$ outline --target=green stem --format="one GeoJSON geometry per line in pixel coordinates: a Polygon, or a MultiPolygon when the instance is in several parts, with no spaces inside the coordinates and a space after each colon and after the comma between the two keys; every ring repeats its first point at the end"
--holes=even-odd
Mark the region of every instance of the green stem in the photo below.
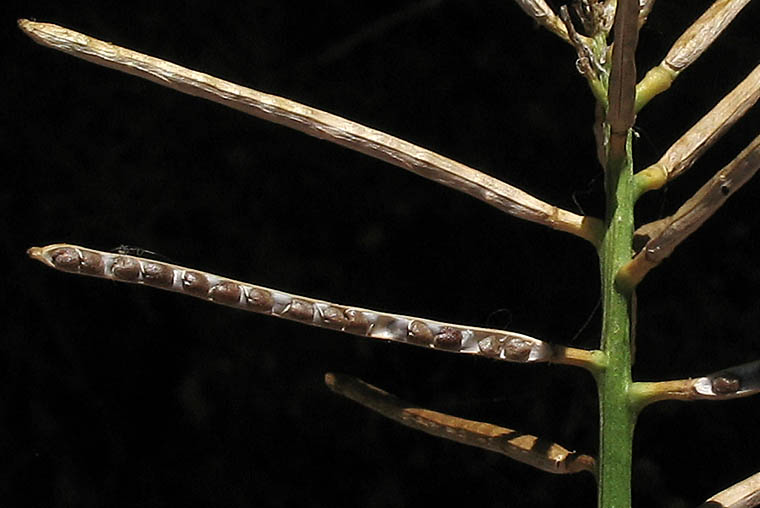
{"type": "Polygon", "coordinates": [[[652,98],[668,89],[678,75],[677,72],[662,64],[661,64],[649,70],[641,82],[638,83],[636,87],[635,111],[638,113],[652,98]]]}
{"type": "Polygon", "coordinates": [[[628,393],[631,384],[632,340],[632,294],[619,289],[615,284],[615,277],[619,269],[631,259],[632,249],[634,192],[631,150],[631,136],[629,131],[624,158],[608,163],[605,182],[607,198],[606,232],[600,251],[603,309],[603,323],[601,347],[607,358],[607,368],[597,376],[600,410],[599,493],[599,508],[631,508],[631,490],[632,438],[636,416],[630,405],[628,393]]]}

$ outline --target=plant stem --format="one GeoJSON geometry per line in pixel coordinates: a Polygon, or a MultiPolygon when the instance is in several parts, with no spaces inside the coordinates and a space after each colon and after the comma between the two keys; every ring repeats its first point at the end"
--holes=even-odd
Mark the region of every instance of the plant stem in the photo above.
{"type": "Polygon", "coordinates": [[[599,495],[599,508],[629,508],[631,504],[631,490],[632,438],[636,416],[629,403],[628,391],[631,384],[632,312],[632,293],[619,289],[615,284],[615,277],[619,269],[631,259],[632,249],[634,193],[631,148],[631,136],[629,130],[624,157],[608,162],[605,182],[607,198],[606,231],[600,252],[600,261],[602,285],[603,322],[601,348],[607,355],[607,368],[597,376],[600,410],[599,495]]]}

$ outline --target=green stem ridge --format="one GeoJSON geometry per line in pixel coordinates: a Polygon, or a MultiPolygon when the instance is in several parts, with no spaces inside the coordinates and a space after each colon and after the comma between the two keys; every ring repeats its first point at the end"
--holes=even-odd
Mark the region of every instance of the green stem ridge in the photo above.
{"type": "Polygon", "coordinates": [[[631,491],[632,440],[636,414],[629,402],[629,389],[631,385],[633,294],[618,287],[614,281],[619,269],[631,259],[632,249],[634,192],[631,149],[631,134],[629,130],[625,147],[626,156],[621,159],[609,161],[606,174],[607,211],[606,222],[607,228],[600,251],[603,309],[603,323],[601,347],[607,358],[607,368],[597,376],[600,410],[599,497],[599,508],[629,508],[631,504],[631,491]]]}
{"type": "Polygon", "coordinates": [[[633,177],[632,132],[635,116],[635,86],[636,82],[635,51],[638,42],[639,0],[622,0],[617,3],[614,24],[614,42],[608,86],[609,106],[606,117],[606,161],[605,183],[606,201],[605,232],[600,251],[600,261],[603,313],[601,349],[607,356],[607,368],[596,378],[599,396],[600,418],[598,508],[631,508],[631,496],[632,442],[636,416],[629,399],[633,340],[634,293],[615,283],[619,270],[631,260],[634,225],[635,186],[633,177]]]}

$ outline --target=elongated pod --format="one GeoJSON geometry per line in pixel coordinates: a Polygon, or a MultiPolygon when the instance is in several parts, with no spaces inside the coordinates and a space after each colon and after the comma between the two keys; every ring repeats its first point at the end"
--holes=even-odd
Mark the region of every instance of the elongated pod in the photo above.
{"type": "Polygon", "coordinates": [[[760,472],[759,472],[724,490],[708,499],[708,500],[697,508],[751,508],[760,505],[760,472]]]}
{"type": "Polygon", "coordinates": [[[108,43],[57,25],[21,19],[18,26],[36,42],[97,64],[119,70],[154,82],[181,92],[200,97],[266,120],[283,125],[379,159],[474,197],[511,215],[579,236],[596,245],[599,241],[602,224],[599,219],[581,216],[549,204],[519,189],[475,169],[414,144],[349,120],[294,101],[248,88],[147,55],[108,43]]]}
{"type": "Polygon", "coordinates": [[[568,450],[556,443],[529,434],[488,423],[469,420],[427,409],[417,407],[359,379],[342,374],[328,373],[325,377],[325,382],[330,389],[403,425],[446,439],[496,452],[544,471],[557,474],[567,474],[585,471],[596,473],[596,462],[593,457],[568,450]]]}
{"type": "Polygon", "coordinates": [[[639,233],[647,236],[652,235],[638,254],[619,270],[616,280],[620,287],[630,289],[636,286],[652,268],[659,265],[663,260],[670,256],[677,246],[698,229],[741,187],[760,169],[760,136],[757,136],[738,156],[722,169],[705,184],[670,217],[665,221],[658,221],[643,228],[639,233]]]}
{"type": "Polygon", "coordinates": [[[226,278],[213,274],[155,260],[125,254],[98,251],[68,244],[54,244],[42,248],[34,247],[28,250],[30,257],[58,270],[119,281],[146,285],[185,294],[235,308],[287,319],[315,326],[378,339],[389,340],[445,351],[479,355],[506,361],[528,363],[549,361],[593,368],[596,360],[592,351],[558,346],[514,332],[465,326],[335,304],[226,278]]]}
{"type": "MultiPolygon", "coordinates": [[[[668,89],[679,74],[696,61],[714,42],[739,13],[751,0],[715,0],[712,6],[707,9],[676,41],[660,64],[649,70],[645,76],[636,86],[636,112],[640,111],[652,98],[668,89]]],[[[642,0],[642,12],[647,15],[652,5],[644,5],[655,3],[642,0]]]]}
{"type": "Polygon", "coordinates": [[[635,406],[642,408],[657,401],[668,400],[694,401],[699,400],[724,400],[751,396],[760,393],[760,360],[754,361],[724,369],[701,377],[657,382],[635,382],[631,388],[631,397],[635,406]]]}

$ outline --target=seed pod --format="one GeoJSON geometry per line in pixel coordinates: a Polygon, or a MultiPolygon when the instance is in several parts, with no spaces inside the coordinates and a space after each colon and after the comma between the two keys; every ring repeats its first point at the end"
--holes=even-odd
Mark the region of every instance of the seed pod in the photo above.
{"type": "MultiPolygon", "coordinates": [[[[31,247],[27,252],[30,257],[56,269],[119,281],[142,284],[195,296],[229,306],[297,321],[314,326],[333,329],[381,340],[389,340],[458,353],[482,355],[501,360],[512,360],[526,358],[530,361],[547,361],[551,358],[549,345],[541,341],[509,332],[448,324],[407,316],[343,306],[237,281],[170,263],[137,257],[123,253],[103,252],[68,244],[56,244],[43,247],[31,247]],[[505,344],[507,340],[509,348],[505,359],[505,344]]],[[[573,349],[573,364],[591,363],[589,351],[573,349]]],[[[731,378],[743,378],[741,395],[746,392],[752,383],[750,375],[741,370],[731,369],[740,374],[731,378]]],[[[703,378],[706,392],[715,397],[710,381],[717,375],[703,378]]],[[[731,390],[731,385],[726,381],[716,381],[716,390],[731,390]]]]}

